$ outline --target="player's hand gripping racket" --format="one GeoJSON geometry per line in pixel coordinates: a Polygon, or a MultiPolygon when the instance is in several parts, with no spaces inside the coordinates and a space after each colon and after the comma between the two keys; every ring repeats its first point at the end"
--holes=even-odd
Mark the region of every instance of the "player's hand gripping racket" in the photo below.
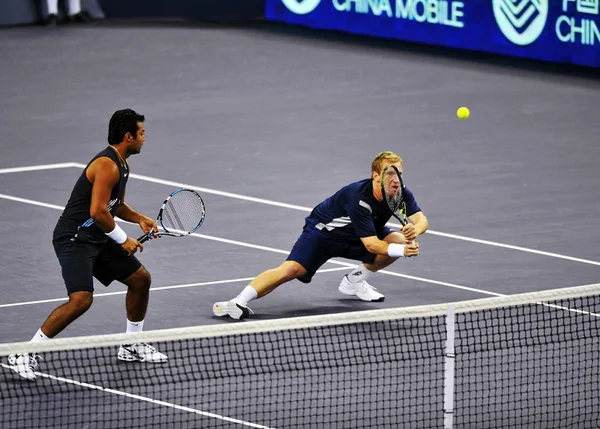
{"type": "MultiPolygon", "coordinates": [[[[204,221],[205,217],[205,205],[200,195],[195,191],[187,189],[178,189],[170,194],[163,203],[159,211],[157,218],[157,223],[159,227],[159,231],[156,235],[163,235],[179,237],[186,236],[198,230],[204,221]]],[[[151,231],[138,239],[139,243],[143,243],[152,237],[154,233],[151,231]]]]}
{"type": "Polygon", "coordinates": [[[406,204],[404,200],[404,195],[403,191],[404,187],[402,176],[398,169],[394,165],[390,164],[383,170],[381,178],[381,188],[382,194],[386,201],[394,217],[398,219],[402,226],[408,225],[408,221],[406,215],[406,204]]]}

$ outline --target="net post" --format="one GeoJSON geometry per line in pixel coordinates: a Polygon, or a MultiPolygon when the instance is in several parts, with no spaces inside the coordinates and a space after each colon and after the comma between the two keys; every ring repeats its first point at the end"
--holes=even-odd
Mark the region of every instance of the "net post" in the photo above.
{"type": "Polygon", "coordinates": [[[446,336],[445,364],[444,377],[444,429],[452,429],[453,425],[454,399],[455,362],[455,318],[453,306],[449,306],[446,318],[446,336]]]}

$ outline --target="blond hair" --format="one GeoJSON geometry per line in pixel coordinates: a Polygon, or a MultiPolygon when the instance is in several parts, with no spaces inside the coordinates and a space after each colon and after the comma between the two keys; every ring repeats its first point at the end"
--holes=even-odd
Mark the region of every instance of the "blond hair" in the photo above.
{"type": "Polygon", "coordinates": [[[395,163],[402,162],[402,158],[394,152],[389,151],[385,151],[379,153],[372,162],[371,167],[371,172],[381,173],[384,163],[395,163]]]}

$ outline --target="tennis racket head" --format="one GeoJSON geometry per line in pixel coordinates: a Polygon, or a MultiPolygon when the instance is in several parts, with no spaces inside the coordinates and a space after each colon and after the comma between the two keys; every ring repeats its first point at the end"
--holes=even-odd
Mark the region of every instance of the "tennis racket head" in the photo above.
{"type": "MultiPolygon", "coordinates": [[[[157,216],[157,223],[159,227],[159,231],[158,235],[164,235],[180,237],[188,235],[198,230],[203,223],[206,215],[205,205],[203,200],[199,193],[193,190],[187,189],[177,189],[168,196],[164,201],[157,216]]],[[[141,242],[145,241],[151,237],[153,233],[149,233],[140,240],[141,242]]]]}
{"type": "Polygon", "coordinates": [[[388,164],[383,170],[381,176],[381,189],[382,195],[386,202],[392,213],[400,222],[404,227],[408,222],[406,216],[406,205],[404,199],[404,185],[402,175],[394,164],[388,164]]]}

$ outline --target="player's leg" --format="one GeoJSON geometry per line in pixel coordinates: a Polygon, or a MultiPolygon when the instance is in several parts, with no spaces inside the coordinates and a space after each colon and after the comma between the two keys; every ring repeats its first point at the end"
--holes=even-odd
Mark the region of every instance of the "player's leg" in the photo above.
{"type": "Polygon", "coordinates": [[[78,14],[82,12],[81,4],[81,0],[68,0],[68,14],[71,18],[78,14]]]}
{"type": "Polygon", "coordinates": [[[46,0],[46,11],[47,15],[45,19],[45,26],[56,26],[58,23],[58,0],[46,0]]]}
{"type": "MultiPolygon", "coordinates": [[[[127,322],[126,333],[136,333],[142,331],[148,305],[151,280],[150,274],[142,265],[135,273],[122,282],[128,286],[126,298],[127,322]]],[[[138,343],[124,344],[120,347],[119,359],[127,361],[138,361],[158,363],[165,363],[168,359],[166,355],[156,350],[156,348],[146,343],[136,342],[138,343]]]]}
{"type": "MultiPolygon", "coordinates": [[[[85,243],[72,242],[67,240],[53,242],[55,251],[62,269],[62,274],[68,294],[68,301],[53,310],[32,338],[31,342],[45,341],[56,336],[91,307],[93,299],[93,280],[92,276],[94,261],[99,251],[97,246],[85,243]]],[[[37,355],[9,355],[9,363],[18,374],[27,379],[34,380],[35,376],[34,370],[37,366],[37,355]]]]}
{"type": "Polygon", "coordinates": [[[254,299],[261,298],[273,291],[279,286],[296,278],[305,283],[309,283],[317,269],[330,258],[327,253],[326,239],[317,233],[305,229],[294,245],[287,259],[279,267],[262,272],[234,298],[228,301],[217,302],[213,306],[213,314],[220,317],[226,315],[236,319],[243,319],[252,313],[247,304],[254,299]]]}
{"type": "Polygon", "coordinates": [[[90,291],[73,291],[69,296],[68,302],[63,304],[58,307],[50,314],[36,334],[38,338],[47,339],[53,338],[62,331],[74,321],[82,315],[91,307],[93,300],[93,293],[90,291]]]}
{"type": "MultiPolygon", "coordinates": [[[[38,337],[53,338],[91,307],[93,300],[93,274],[94,264],[101,248],[93,244],[74,242],[67,240],[55,242],[55,252],[59,260],[62,274],[69,298],[68,302],[61,305],[50,314],[37,333],[38,337]]],[[[36,337],[31,341],[36,341],[36,337]]]]}
{"type": "Polygon", "coordinates": [[[144,321],[146,315],[149,297],[151,282],[151,276],[144,266],[140,266],[133,274],[126,278],[123,282],[128,288],[126,296],[126,305],[127,319],[130,324],[138,325],[144,321]]]}
{"type": "MultiPolygon", "coordinates": [[[[385,298],[377,289],[368,283],[367,280],[371,274],[380,270],[388,266],[398,259],[390,257],[386,255],[374,255],[367,252],[363,245],[359,245],[355,248],[350,248],[346,255],[339,255],[354,259],[362,260],[363,263],[346,275],[343,278],[339,286],[339,291],[347,295],[351,295],[356,296],[364,301],[375,302],[383,302],[385,298]]],[[[389,243],[395,243],[404,244],[404,240],[403,235],[386,227],[384,231],[382,239],[389,243]]]]}
{"type": "Polygon", "coordinates": [[[338,289],[343,294],[352,296],[356,296],[363,301],[372,302],[384,302],[385,296],[365,280],[374,272],[369,269],[375,261],[377,256],[368,252],[361,243],[354,246],[346,254],[341,256],[351,259],[361,260],[363,263],[347,274],[343,277],[338,289]]]}
{"type": "Polygon", "coordinates": [[[285,260],[279,267],[265,271],[260,274],[250,282],[249,286],[256,291],[256,298],[261,298],[273,291],[280,285],[302,276],[307,273],[306,269],[298,262],[291,260],[285,260]]]}
{"type": "MultiPolygon", "coordinates": [[[[127,286],[126,303],[127,318],[126,323],[126,333],[132,334],[142,332],[148,304],[151,281],[151,275],[136,257],[128,255],[121,246],[110,240],[103,248],[95,265],[94,276],[106,286],[116,280],[127,286]]],[[[167,356],[157,351],[153,346],[139,342],[124,343],[119,349],[118,356],[119,360],[162,363],[167,361],[167,356]]]]}
{"type": "Polygon", "coordinates": [[[279,286],[300,276],[306,273],[305,267],[294,261],[287,260],[276,268],[267,270],[261,273],[251,282],[235,297],[228,301],[217,302],[213,304],[213,314],[218,317],[227,316],[236,319],[242,319],[247,317],[254,312],[248,307],[248,303],[255,299],[261,298],[273,291],[279,286]]]}
{"type": "Polygon", "coordinates": [[[88,23],[94,20],[92,18],[87,11],[82,10],[81,0],[68,0],[68,13],[70,21],[78,23],[88,23]]]}
{"type": "MultiPolygon", "coordinates": [[[[92,303],[93,293],[85,291],[78,291],[70,294],[68,302],[61,305],[52,311],[41,327],[34,335],[30,342],[46,341],[54,337],[80,316],[85,313],[92,303]]],[[[18,373],[21,377],[31,380],[35,379],[35,370],[38,365],[37,359],[40,357],[34,354],[17,354],[9,356],[8,361],[14,371],[18,373]]]]}

